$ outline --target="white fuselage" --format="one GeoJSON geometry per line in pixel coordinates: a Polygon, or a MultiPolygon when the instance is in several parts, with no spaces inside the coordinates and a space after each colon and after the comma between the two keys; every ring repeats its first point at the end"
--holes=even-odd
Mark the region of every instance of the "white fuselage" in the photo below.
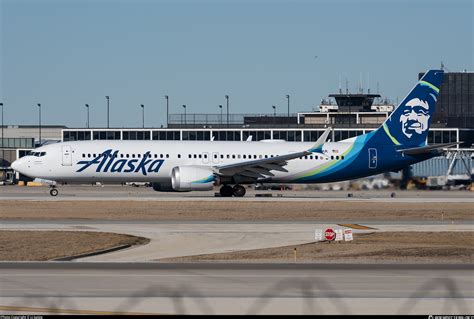
{"type": "MultiPolygon", "coordinates": [[[[196,166],[213,167],[259,159],[303,151],[311,147],[312,143],[273,141],[245,142],[193,141],[78,141],[52,144],[43,146],[33,151],[41,156],[26,156],[14,162],[14,168],[27,176],[61,182],[77,182],[81,183],[98,182],[108,183],[137,182],[159,182],[168,183],[171,178],[172,169],[177,166],[196,166]],[[109,156],[89,165],[83,163],[92,161],[100,155],[110,150],[109,156]],[[148,153],[146,160],[143,156],[148,153]]],[[[285,168],[289,172],[274,171],[271,181],[276,182],[290,181],[298,173],[324,165],[330,161],[343,160],[339,155],[344,153],[353,143],[353,138],[342,142],[324,144],[323,151],[325,155],[316,153],[289,161],[285,168]]]]}

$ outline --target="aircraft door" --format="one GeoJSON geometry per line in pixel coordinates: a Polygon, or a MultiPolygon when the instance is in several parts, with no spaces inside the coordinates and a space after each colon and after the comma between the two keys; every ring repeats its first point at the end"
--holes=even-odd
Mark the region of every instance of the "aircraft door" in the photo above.
{"type": "Polygon", "coordinates": [[[369,168],[371,169],[375,169],[377,166],[377,149],[373,148],[369,148],[368,150],[369,156],[369,168]]]}
{"type": "Polygon", "coordinates": [[[62,146],[62,165],[65,166],[72,166],[72,155],[71,146],[67,145],[63,145],[65,146],[62,146]]]}

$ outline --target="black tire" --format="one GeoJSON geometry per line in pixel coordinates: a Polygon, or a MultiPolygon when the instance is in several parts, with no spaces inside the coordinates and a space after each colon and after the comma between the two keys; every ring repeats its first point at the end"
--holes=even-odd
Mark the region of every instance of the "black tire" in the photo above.
{"type": "Polygon", "coordinates": [[[50,191],[50,195],[53,196],[57,196],[59,192],[58,191],[56,188],[52,188],[50,191]]]}
{"type": "Polygon", "coordinates": [[[232,196],[234,192],[233,188],[227,185],[225,185],[220,188],[220,195],[223,197],[230,197],[232,196]]]}
{"type": "Polygon", "coordinates": [[[241,197],[245,196],[246,191],[245,187],[244,187],[240,185],[235,185],[233,188],[233,196],[237,197],[241,197]]]}

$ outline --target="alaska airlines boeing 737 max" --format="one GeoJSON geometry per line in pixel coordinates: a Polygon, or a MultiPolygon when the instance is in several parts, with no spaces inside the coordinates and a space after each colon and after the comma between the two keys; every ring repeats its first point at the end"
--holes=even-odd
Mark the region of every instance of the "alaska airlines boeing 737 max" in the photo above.
{"type": "MultiPolygon", "coordinates": [[[[42,146],[12,163],[13,169],[27,176],[50,180],[60,183],[81,183],[100,182],[104,183],[151,182],[155,191],[188,191],[209,190],[218,185],[222,185],[220,192],[222,196],[245,196],[243,184],[264,183],[318,183],[348,180],[401,169],[412,164],[423,161],[439,154],[440,150],[458,143],[427,145],[428,132],[443,79],[443,70],[429,70],[379,128],[369,133],[337,142],[326,142],[331,128],[325,131],[315,143],[271,141],[247,142],[194,141],[107,141],[103,140],[64,142],[42,146]]],[[[58,192],[54,185],[50,194],[56,196],[58,192]]]]}

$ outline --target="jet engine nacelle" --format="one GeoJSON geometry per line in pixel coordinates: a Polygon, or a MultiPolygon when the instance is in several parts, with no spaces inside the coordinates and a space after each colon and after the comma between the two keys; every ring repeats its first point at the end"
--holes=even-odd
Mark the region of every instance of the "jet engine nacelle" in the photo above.
{"type": "Polygon", "coordinates": [[[197,166],[177,166],[172,169],[172,188],[176,191],[204,191],[212,189],[216,182],[216,177],[211,169],[207,167],[197,166]]]}

